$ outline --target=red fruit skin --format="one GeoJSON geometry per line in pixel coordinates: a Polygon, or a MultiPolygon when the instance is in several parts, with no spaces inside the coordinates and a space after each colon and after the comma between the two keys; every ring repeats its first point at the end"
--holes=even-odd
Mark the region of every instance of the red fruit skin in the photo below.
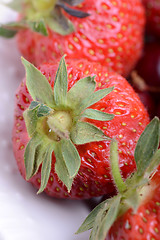
{"type": "Polygon", "coordinates": [[[135,214],[134,215],[131,209],[130,209],[122,216],[118,219],[117,220],[111,228],[105,240],[124,240],[122,239],[131,240],[159,240],[160,238],[160,166],[159,168],[151,181],[151,185],[149,190],[148,195],[140,206],[135,214]]]}
{"type": "Polygon", "coordinates": [[[146,25],[147,33],[153,34],[154,35],[160,37],[160,0],[142,0],[143,3],[145,7],[146,11],[147,23],[146,25]]]}
{"type": "Polygon", "coordinates": [[[136,92],[139,96],[142,103],[143,103],[147,110],[151,119],[156,115],[156,105],[153,98],[152,99],[152,94],[151,96],[150,92],[146,91],[142,91],[135,89],[136,92]]]}
{"type": "MultiPolygon", "coordinates": [[[[141,102],[138,96],[133,89],[123,77],[115,73],[109,73],[106,68],[96,63],[91,63],[86,60],[67,60],[68,79],[69,89],[73,86],[75,82],[84,77],[90,75],[96,75],[95,79],[97,83],[96,90],[114,86],[116,87],[110,94],[100,101],[92,106],[93,109],[101,110],[105,112],[115,114],[115,116],[113,120],[105,122],[93,120],[84,120],[92,123],[104,131],[104,133],[111,137],[116,137],[119,144],[119,156],[120,168],[124,178],[128,177],[135,169],[134,152],[137,140],[149,121],[148,114],[141,102]]],[[[110,174],[109,155],[109,141],[104,141],[102,142],[95,142],[77,146],[77,148],[81,158],[81,166],[77,176],[76,176],[70,193],[68,193],[66,187],[58,179],[54,169],[55,158],[53,153],[52,160],[52,168],[49,180],[45,192],[51,196],[59,198],[85,199],[115,192],[115,188],[110,174]]],[[[30,95],[26,87],[25,80],[23,80],[16,93],[14,122],[13,133],[13,148],[15,157],[20,171],[25,179],[24,154],[25,148],[29,140],[23,116],[24,110],[29,107],[29,105],[32,100],[30,95]]],[[[53,87],[54,80],[56,71],[58,67],[58,62],[55,63],[45,64],[40,67],[41,72],[46,76],[51,86],[53,87]]],[[[38,173],[29,180],[36,188],[40,188],[40,168],[38,173]]]]}
{"type": "Polygon", "coordinates": [[[68,17],[73,23],[75,27],[75,31],[69,35],[63,36],[56,33],[48,29],[49,33],[48,38],[36,33],[31,32],[31,30],[19,31],[17,38],[18,46],[23,56],[31,62],[38,66],[42,63],[51,59],[56,59],[65,54],[74,59],[78,58],[79,59],[83,58],[100,63],[104,66],[107,66],[109,70],[113,70],[124,76],[127,76],[138,60],[140,58],[143,45],[143,38],[145,19],[145,14],[144,9],[140,0],[133,0],[135,1],[125,0],[114,1],[108,0],[84,0],[84,2],[75,8],[91,14],[89,15],[91,16],[81,19],[69,16],[68,17]]]}

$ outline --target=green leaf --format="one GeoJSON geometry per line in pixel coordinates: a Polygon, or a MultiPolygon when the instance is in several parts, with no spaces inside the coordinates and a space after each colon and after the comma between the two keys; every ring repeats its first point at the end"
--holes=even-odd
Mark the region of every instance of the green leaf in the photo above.
{"type": "Polygon", "coordinates": [[[93,119],[101,121],[109,121],[113,119],[114,118],[114,114],[110,114],[100,111],[92,109],[89,109],[89,108],[85,110],[81,116],[82,118],[86,118],[93,119]]]}
{"type": "Polygon", "coordinates": [[[67,70],[64,57],[65,57],[64,55],[61,59],[56,75],[54,85],[54,97],[56,105],[64,105],[66,101],[66,99],[68,87],[67,70]]]}
{"type": "Polygon", "coordinates": [[[95,222],[95,226],[98,226],[97,230],[94,235],[91,239],[92,240],[105,240],[106,237],[108,232],[115,221],[117,217],[120,205],[121,195],[117,195],[116,197],[112,198],[112,203],[110,203],[110,206],[105,216],[103,217],[102,222],[96,221],[95,222]]]}
{"type": "Polygon", "coordinates": [[[35,32],[37,32],[45,36],[48,36],[48,33],[44,20],[40,19],[42,20],[40,20],[36,22],[28,22],[29,27],[35,32]]]}
{"type": "Polygon", "coordinates": [[[70,178],[74,178],[77,174],[79,170],[81,163],[81,159],[78,152],[76,148],[70,140],[71,139],[62,139],[61,142],[62,152],[63,158],[65,162],[65,164],[67,168],[69,175],[70,178]]]}
{"type": "Polygon", "coordinates": [[[70,192],[73,181],[73,180],[74,179],[70,178],[67,167],[66,166],[65,162],[63,158],[61,144],[57,144],[56,148],[54,149],[54,153],[56,158],[55,167],[55,172],[57,173],[58,177],[64,184],[67,187],[68,191],[69,192],[70,192]]]}
{"type": "Polygon", "coordinates": [[[24,160],[26,172],[26,178],[27,180],[31,178],[33,175],[35,167],[36,154],[36,150],[39,144],[40,145],[42,141],[42,140],[40,136],[40,135],[35,134],[35,135],[29,142],[26,147],[24,156],[24,160]]]}
{"type": "Polygon", "coordinates": [[[37,193],[38,194],[42,192],[43,192],[44,188],[45,189],[48,182],[51,170],[52,154],[53,151],[55,147],[54,143],[52,141],[52,143],[48,145],[46,151],[44,159],[42,164],[41,175],[41,184],[40,188],[37,193]]]}
{"type": "Polygon", "coordinates": [[[76,234],[78,234],[86,231],[91,229],[92,228],[93,228],[95,221],[96,218],[98,213],[99,213],[100,210],[103,210],[103,212],[105,208],[105,210],[109,208],[104,205],[108,206],[106,205],[110,202],[109,201],[108,199],[104,201],[97,205],[90,213],[84,221],[80,227],[77,231],[76,234]]]}
{"type": "Polygon", "coordinates": [[[39,105],[35,105],[34,109],[32,104],[31,108],[26,109],[23,114],[24,117],[27,130],[28,133],[31,138],[34,134],[35,134],[37,125],[38,118],[37,116],[37,112],[39,105]]]}
{"type": "Polygon", "coordinates": [[[86,77],[77,81],[69,91],[67,94],[68,101],[70,101],[72,105],[79,105],[83,99],[87,97],[93,93],[95,89],[96,85],[96,83],[94,79],[96,77],[92,77],[88,76],[89,77],[86,77]]]}
{"type": "Polygon", "coordinates": [[[151,160],[150,164],[146,170],[145,175],[146,176],[147,174],[148,178],[155,169],[156,171],[156,169],[160,163],[160,149],[158,149],[153,156],[151,160]]]}
{"type": "Polygon", "coordinates": [[[15,36],[17,32],[16,30],[12,30],[7,28],[4,26],[0,26],[0,36],[3,37],[7,38],[11,38],[15,36]]]}
{"type": "Polygon", "coordinates": [[[78,122],[72,129],[70,135],[73,142],[73,143],[78,144],[84,144],[86,143],[98,141],[111,140],[111,138],[110,138],[103,133],[100,129],[93,125],[89,123],[85,122],[78,122]]]}
{"type": "Polygon", "coordinates": [[[80,113],[86,109],[87,108],[99,101],[109,94],[109,93],[113,91],[114,87],[110,87],[112,88],[107,88],[99,90],[93,93],[86,98],[82,101],[80,106],[78,110],[78,113],[80,113]]]}
{"type": "Polygon", "coordinates": [[[135,152],[134,155],[137,166],[137,175],[140,176],[144,174],[145,172],[145,171],[150,164],[151,161],[154,154],[158,148],[159,144],[159,120],[156,116],[147,126],[144,131],[141,135],[136,146],[135,152]]]}
{"type": "Polygon", "coordinates": [[[26,83],[28,90],[32,97],[34,101],[39,101],[39,102],[47,105],[50,107],[54,107],[54,99],[52,89],[50,85],[44,75],[33,65],[23,58],[22,59],[22,63],[24,64],[26,71],[26,83]]]}

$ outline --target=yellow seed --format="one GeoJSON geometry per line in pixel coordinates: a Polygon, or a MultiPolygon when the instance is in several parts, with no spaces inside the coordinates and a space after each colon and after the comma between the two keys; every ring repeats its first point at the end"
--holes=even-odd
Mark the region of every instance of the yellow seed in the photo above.
{"type": "Polygon", "coordinates": [[[131,118],[135,118],[135,116],[133,115],[131,115],[131,118]]]}
{"type": "Polygon", "coordinates": [[[122,47],[118,47],[118,51],[121,52],[122,52],[123,48],[122,50],[122,47]]]}
{"type": "Polygon", "coordinates": [[[106,58],[105,61],[109,63],[110,61],[111,63],[111,59],[110,58],[106,58]]]}
{"type": "Polygon", "coordinates": [[[73,45],[70,44],[68,45],[69,49],[73,50],[73,45]]]}
{"type": "Polygon", "coordinates": [[[77,37],[73,37],[73,39],[76,43],[77,42],[79,41],[77,37]]]}
{"type": "Polygon", "coordinates": [[[115,16],[112,17],[113,21],[118,21],[118,18],[115,16]]]}
{"type": "Polygon", "coordinates": [[[118,38],[122,38],[124,36],[120,33],[118,33],[117,36],[118,38]]]}
{"type": "Polygon", "coordinates": [[[102,8],[106,10],[110,8],[105,4],[102,4],[102,8]]]}
{"type": "Polygon", "coordinates": [[[121,135],[120,133],[119,138],[122,139],[123,137],[122,133],[121,135]]]}
{"type": "Polygon", "coordinates": [[[71,74],[69,74],[69,78],[72,78],[74,76],[71,74]]]}
{"type": "Polygon", "coordinates": [[[131,130],[135,133],[138,131],[135,129],[131,130]]]}
{"type": "Polygon", "coordinates": [[[112,25],[110,24],[106,24],[106,26],[108,29],[112,29],[112,25]]]}
{"type": "Polygon", "coordinates": [[[104,41],[103,39],[99,39],[98,41],[101,45],[102,43],[103,45],[104,41]]]}
{"type": "Polygon", "coordinates": [[[92,56],[93,55],[95,54],[94,50],[90,49],[89,48],[89,52],[92,56]]]}
{"type": "Polygon", "coordinates": [[[79,28],[81,28],[81,29],[85,27],[81,24],[79,24],[79,28]]]}
{"type": "Polygon", "coordinates": [[[116,112],[115,114],[117,115],[121,115],[121,112],[116,112]]]}
{"type": "Polygon", "coordinates": [[[128,125],[124,122],[123,121],[121,125],[123,126],[125,126],[128,125]]]}

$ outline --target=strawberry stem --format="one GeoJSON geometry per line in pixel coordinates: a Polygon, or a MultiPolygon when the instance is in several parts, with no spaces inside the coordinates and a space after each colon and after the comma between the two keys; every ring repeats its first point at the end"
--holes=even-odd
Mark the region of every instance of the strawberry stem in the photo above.
{"type": "Polygon", "coordinates": [[[116,140],[117,139],[112,139],[110,146],[110,157],[111,171],[113,178],[119,193],[122,193],[127,190],[127,187],[125,183],[122,178],[120,171],[118,159],[118,144],[116,140]]]}

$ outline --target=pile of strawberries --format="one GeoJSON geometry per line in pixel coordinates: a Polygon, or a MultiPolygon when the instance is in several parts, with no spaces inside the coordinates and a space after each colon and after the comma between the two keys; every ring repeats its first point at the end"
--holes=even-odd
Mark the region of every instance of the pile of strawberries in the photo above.
{"type": "Polygon", "coordinates": [[[38,193],[45,192],[52,197],[74,199],[89,199],[100,196],[105,196],[103,201],[91,212],[77,232],[78,233],[91,229],[90,240],[133,240],[160,239],[160,153],[159,149],[160,129],[160,121],[156,116],[160,116],[160,0],[47,0],[23,0],[19,6],[19,0],[15,0],[7,5],[20,12],[17,22],[0,25],[0,35],[8,38],[16,36],[18,48],[22,55],[22,62],[25,68],[26,74],[15,94],[15,107],[13,133],[13,149],[19,170],[24,179],[31,183],[38,189],[38,193]]]}

